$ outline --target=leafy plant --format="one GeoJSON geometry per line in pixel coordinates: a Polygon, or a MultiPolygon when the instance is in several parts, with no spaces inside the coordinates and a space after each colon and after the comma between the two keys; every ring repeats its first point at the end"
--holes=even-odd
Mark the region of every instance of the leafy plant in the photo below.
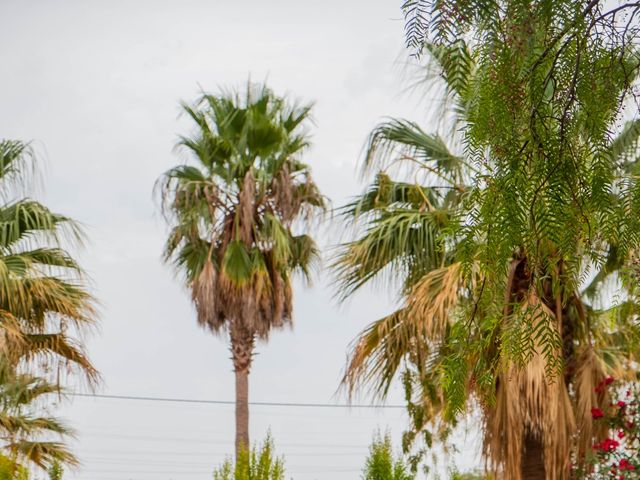
{"type": "Polygon", "coordinates": [[[241,449],[237,456],[236,460],[228,459],[217,469],[213,473],[213,480],[285,480],[285,475],[284,458],[280,457],[276,457],[273,439],[268,435],[264,442],[258,447],[254,446],[251,450],[241,449]]]}
{"type": "Polygon", "coordinates": [[[401,458],[396,458],[393,453],[391,439],[389,433],[383,436],[378,432],[375,436],[369,450],[369,454],[364,467],[362,476],[362,480],[412,480],[416,477],[410,471],[401,458]]]}

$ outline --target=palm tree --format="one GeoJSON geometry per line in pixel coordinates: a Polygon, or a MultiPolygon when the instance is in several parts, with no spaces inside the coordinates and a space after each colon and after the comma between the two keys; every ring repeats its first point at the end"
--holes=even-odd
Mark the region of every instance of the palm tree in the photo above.
{"type": "Polygon", "coordinates": [[[33,168],[33,155],[29,144],[11,140],[1,140],[0,148],[0,358],[14,368],[38,368],[44,364],[48,369],[53,368],[58,378],[70,368],[78,370],[92,383],[98,380],[98,374],[78,341],[73,338],[72,333],[83,333],[93,326],[96,318],[94,300],[85,288],[83,271],[69,253],[62,248],[61,242],[66,238],[77,243],[83,238],[78,223],[65,216],[51,211],[39,202],[22,196],[33,168]]]}
{"type": "Polygon", "coordinates": [[[181,137],[178,146],[189,154],[191,163],[172,168],[161,177],[158,184],[163,198],[163,208],[171,227],[163,258],[182,274],[196,308],[198,324],[216,334],[228,335],[236,381],[236,454],[249,447],[248,416],[248,378],[256,340],[267,340],[271,331],[292,324],[292,273],[299,272],[307,279],[318,256],[314,240],[306,234],[296,234],[293,229],[299,220],[311,219],[313,214],[324,208],[325,202],[311,176],[309,167],[299,159],[309,143],[305,126],[311,106],[298,106],[276,96],[268,88],[249,84],[244,93],[204,94],[194,106],[184,104],[183,109],[196,126],[193,136],[181,137]]]}
{"type": "Polygon", "coordinates": [[[77,460],[63,443],[64,437],[71,434],[71,430],[55,418],[39,414],[36,405],[51,393],[61,394],[60,384],[66,373],[77,371],[93,386],[100,376],[73,334],[83,334],[94,324],[96,317],[94,300],[85,288],[83,270],[62,246],[64,238],[77,242],[83,240],[79,226],[68,217],[53,212],[39,202],[23,196],[34,170],[33,153],[28,143],[3,139],[0,143],[0,432],[3,466],[9,465],[11,478],[27,478],[25,462],[45,469],[55,461],[76,464],[77,460]]]}
{"type": "MultiPolygon", "coordinates": [[[[502,279],[489,278],[483,267],[482,237],[470,243],[460,232],[477,211],[477,200],[489,183],[476,180],[489,177],[492,158],[484,158],[486,171],[477,171],[478,163],[455,150],[467,152],[453,139],[451,149],[438,133],[426,133],[417,123],[393,118],[377,127],[371,134],[365,156],[365,171],[381,169],[366,192],[342,209],[348,222],[357,222],[358,238],[342,246],[334,264],[343,300],[374,280],[399,289],[403,302],[398,310],[368,326],[353,344],[343,382],[350,393],[363,386],[369,386],[375,395],[384,398],[397,374],[404,370],[405,385],[410,393],[409,410],[413,425],[407,440],[413,441],[419,433],[430,443],[429,424],[453,425],[461,414],[478,407],[483,414],[484,452],[493,471],[511,480],[567,478],[570,458],[580,461],[595,439],[604,434],[602,427],[592,421],[591,408],[603,402],[603,394],[593,388],[609,374],[627,378],[635,375],[633,364],[640,356],[634,281],[628,278],[635,258],[621,257],[614,242],[604,245],[608,261],[594,265],[589,259],[579,258],[589,282],[581,287],[563,282],[563,276],[549,274],[539,283],[532,281],[532,268],[524,249],[515,249],[502,279]],[[608,284],[622,288],[624,301],[612,306],[605,301],[608,284]],[[501,298],[482,296],[488,281],[503,290],[501,298]],[[412,181],[394,181],[385,170],[395,167],[412,181]]],[[[447,118],[453,118],[456,132],[466,132],[468,108],[475,95],[476,69],[474,53],[461,41],[451,46],[425,45],[440,74],[446,80],[447,118]]],[[[640,121],[630,122],[608,148],[621,183],[636,167],[635,154],[640,133],[640,121]]],[[[549,244],[549,268],[563,269],[563,263],[553,259],[554,245],[549,244]]],[[[619,190],[612,202],[624,202],[624,189],[619,190]]]]}

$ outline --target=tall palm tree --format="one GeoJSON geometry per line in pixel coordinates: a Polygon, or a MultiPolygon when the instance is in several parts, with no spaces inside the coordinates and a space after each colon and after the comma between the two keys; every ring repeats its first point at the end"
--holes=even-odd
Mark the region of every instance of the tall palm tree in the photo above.
{"type": "Polygon", "coordinates": [[[95,301],[84,285],[84,274],[80,266],[62,246],[62,241],[66,239],[77,243],[82,240],[82,233],[78,224],[68,217],[51,211],[44,205],[23,195],[35,166],[30,145],[20,141],[2,140],[0,144],[0,358],[15,368],[37,368],[44,364],[49,369],[53,368],[57,377],[71,369],[79,371],[91,382],[98,380],[98,373],[83,350],[81,343],[74,339],[73,333],[81,334],[92,327],[96,319],[95,301]]]}
{"type": "Polygon", "coordinates": [[[318,256],[314,240],[308,235],[295,233],[295,227],[299,220],[311,219],[313,214],[324,208],[325,202],[310,174],[310,168],[299,158],[309,144],[306,125],[311,107],[293,104],[275,95],[266,87],[249,84],[244,92],[226,92],[219,95],[204,94],[194,106],[183,104],[184,111],[195,124],[193,135],[181,137],[178,146],[189,154],[190,162],[171,169],[162,176],[158,183],[163,199],[163,208],[171,227],[163,258],[182,274],[196,308],[198,324],[216,334],[228,335],[236,381],[236,453],[249,446],[248,378],[256,340],[267,340],[271,331],[292,324],[292,273],[299,272],[307,279],[318,256]]]}
{"type": "MultiPolygon", "coordinates": [[[[486,171],[479,171],[475,159],[466,157],[460,142],[451,141],[451,149],[438,133],[427,133],[417,123],[393,118],[377,127],[370,136],[365,157],[365,171],[380,169],[367,191],[342,210],[349,222],[358,222],[357,239],[342,246],[334,263],[343,299],[376,279],[391,287],[398,286],[403,302],[398,310],[368,326],[354,343],[343,380],[349,392],[366,385],[383,399],[401,370],[412,396],[409,403],[413,425],[408,440],[421,433],[431,442],[428,426],[438,422],[453,425],[460,415],[479,407],[482,413],[484,430],[484,452],[493,470],[509,480],[567,478],[570,458],[580,460],[597,437],[605,433],[592,421],[591,408],[605,400],[593,389],[607,375],[634,376],[633,362],[640,359],[637,313],[639,305],[634,302],[633,258],[619,256],[615,242],[604,245],[609,260],[595,265],[586,258],[572,259],[583,264],[585,283],[580,287],[564,282],[560,275],[549,275],[539,284],[532,281],[532,268],[523,249],[515,249],[501,279],[487,278],[480,247],[483,240],[464,241],[460,231],[477,212],[477,198],[489,184],[476,179],[489,177],[492,158],[483,158],[486,171]],[[626,292],[625,301],[612,306],[605,301],[606,287],[614,284],[626,292]],[[482,298],[487,281],[494,281],[503,291],[501,298],[482,298]],[[408,181],[394,181],[386,170],[397,167],[408,181]]],[[[466,133],[468,107],[475,97],[476,67],[474,53],[462,42],[446,47],[426,44],[427,51],[446,84],[447,106],[445,117],[452,118],[458,132],[466,133]]],[[[607,146],[621,182],[635,169],[640,122],[633,121],[607,146]]],[[[612,202],[624,201],[624,189],[612,193],[612,202]]],[[[549,261],[553,268],[562,268],[562,262],[549,261]]],[[[553,245],[546,246],[552,256],[553,245]]]]}

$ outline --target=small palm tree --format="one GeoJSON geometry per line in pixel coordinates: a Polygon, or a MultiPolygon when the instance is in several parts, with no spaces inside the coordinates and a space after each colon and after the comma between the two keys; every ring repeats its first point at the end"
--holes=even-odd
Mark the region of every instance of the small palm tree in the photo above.
{"type": "Polygon", "coordinates": [[[196,308],[199,324],[214,333],[228,335],[236,379],[236,453],[249,446],[248,417],[248,378],[256,340],[267,340],[271,331],[289,325],[292,319],[292,273],[298,272],[308,279],[310,271],[318,257],[315,242],[309,235],[294,233],[294,227],[299,220],[309,219],[325,206],[325,201],[311,177],[309,167],[299,159],[309,143],[305,127],[311,107],[292,104],[274,95],[268,88],[249,84],[244,93],[204,94],[194,106],[184,104],[183,108],[196,127],[193,135],[182,137],[177,146],[189,154],[191,162],[171,169],[162,176],[158,185],[163,201],[163,210],[171,227],[163,257],[183,276],[196,308]]]}

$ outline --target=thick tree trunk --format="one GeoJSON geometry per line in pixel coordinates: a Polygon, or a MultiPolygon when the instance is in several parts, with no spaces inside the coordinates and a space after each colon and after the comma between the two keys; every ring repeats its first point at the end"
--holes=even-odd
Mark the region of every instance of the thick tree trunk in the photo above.
{"type": "Polygon", "coordinates": [[[546,475],[544,461],[544,451],[542,442],[538,439],[529,433],[525,434],[523,455],[522,460],[522,480],[546,480],[546,475]]]}
{"type": "Polygon", "coordinates": [[[242,325],[233,324],[230,330],[231,349],[235,375],[236,401],[236,409],[235,413],[236,427],[235,447],[237,459],[240,452],[244,449],[250,449],[249,428],[249,414],[248,401],[249,387],[248,380],[252,360],[254,345],[254,334],[242,325]]]}

